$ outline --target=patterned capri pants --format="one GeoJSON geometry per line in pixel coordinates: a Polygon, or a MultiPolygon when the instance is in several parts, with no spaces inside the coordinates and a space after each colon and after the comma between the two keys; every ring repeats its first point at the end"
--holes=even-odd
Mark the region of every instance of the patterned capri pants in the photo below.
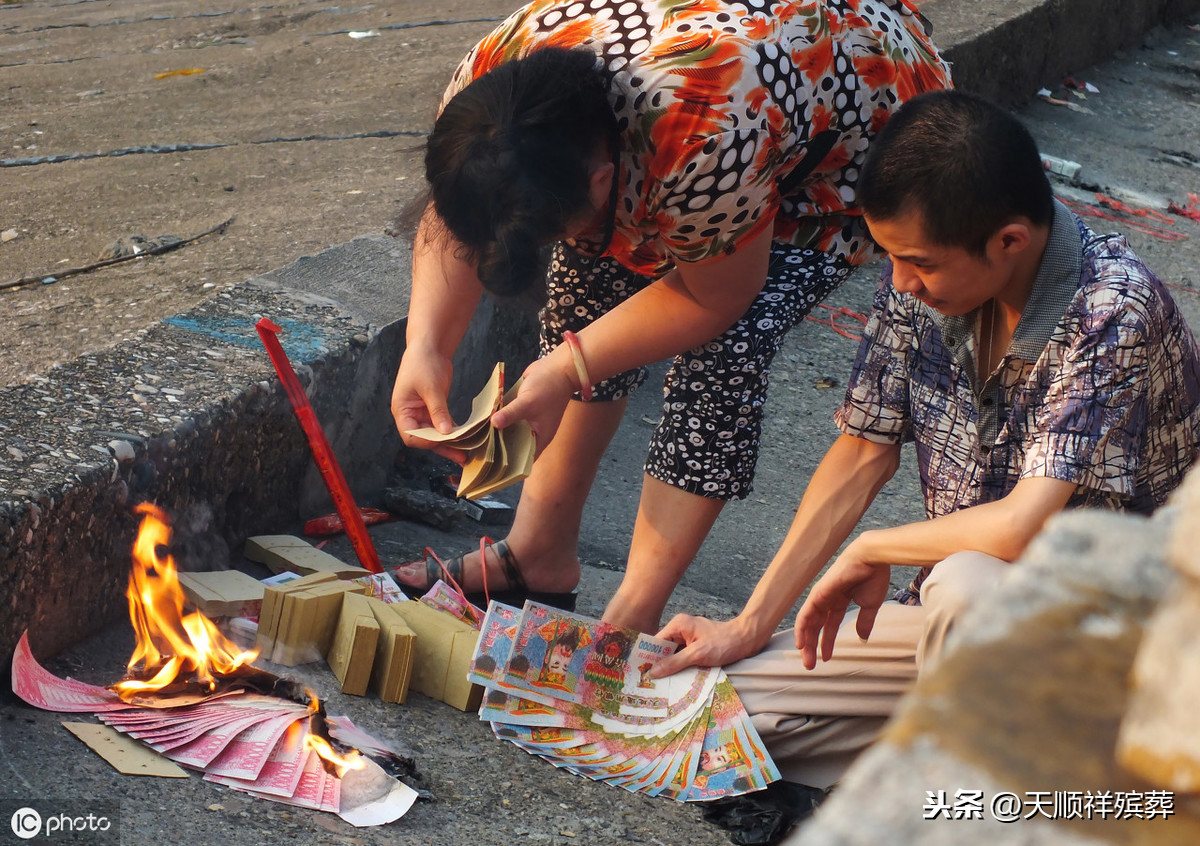
{"type": "MultiPolygon", "coordinates": [[[[750,493],[757,458],[769,367],[787,332],[842,283],[852,268],[847,260],[809,249],[773,244],[766,285],[740,320],[721,336],[676,357],[665,379],[663,414],[650,443],[645,472],[653,478],[700,496],[727,500],[744,498],[750,493]]],[[[547,276],[548,303],[541,312],[541,349],[543,356],[561,343],[564,330],[577,331],[654,281],[624,268],[612,258],[585,258],[561,243],[555,245],[547,276]]],[[[638,368],[607,379],[594,387],[595,400],[613,400],[626,396],[647,379],[647,369],[638,368]]]]}

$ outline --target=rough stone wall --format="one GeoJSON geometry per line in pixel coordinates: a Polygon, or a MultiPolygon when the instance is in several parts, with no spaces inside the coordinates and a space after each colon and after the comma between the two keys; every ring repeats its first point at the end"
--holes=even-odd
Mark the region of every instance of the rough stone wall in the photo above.
{"type": "Polygon", "coordinates": [[[1168,547],[1168,561],[1178,575],[1177,585],[1162,600],[1146,627],[1132,672],[1133,690],[1121,726],[1117,750],[1118,759],[1126,769],[1163,788],[1195,797],[1200,793],[1200,734],[1197,730],[1196,704],[1200,696],[1200,575],[1200,493],[1200,473],[1193,473],[1175,497],[1181,513],[1168,547]]]}
{"type": "Polygon", "coordinates": [[[1200,808],[1185,796],[1175,798],[1170,816],[1100,816],[1098,809],[1118,793],[1141,796],[1162,788],[1121,768],[1115,755],[1118,729],[1129,700],[1129,676],[1145,627],[1159,601],[1176,589],[1177,578],[1165,561],[1164,547],[1173,524],[1186,517],[1173,505],[1149,519],[1095,511],[1068,513],[1052,519],[996,593],[966,614],[951,637],[944,660],[906,698],[878,744],[862,756],[817,815],[787,841],[804,846],[843,844],[1063,844],[1068,843],[1179,844],[1200,842],[1200,808]],[[1007,792],[1023,802],[1019,819],[999,820],[990,802],[1007,792]],[[1054,796],[1079,795],[1081,815],[1071,820],[1054,805],[1054,796]],[[960,791],[980,792],[979,817],[953,815],[965,809],[960,791]],[[1047,813],[1028,803],[1037,793],[1051,797],[1047,813]],[[926,818],[940,800],[948,809],[926,818]]]}
{"type": "Polygon", "coordinates": [[[0,433],[10,448],[0,462],[0,654],[6,659],[26,628],[40,654],[52,654],[127,613],[124,595],[138,519],[132,507],[139,502],[154,502],[180,523],[184,564],[204,569],[228,565],[227,554],[250,534],[294,526],[299,518],[298,493],[311,461],[306,441],[252,326],[261,314],[294,329],[282,339],[305,381],[319,419],[329,420],[349,404],[365,345],[350,340],[364,329],[330,305],[298,304],[281,294],[241,286],[231,296],[210,302],[174,322],[157,325],[135,341],[56,369],[41,381],[0,391],[0,406],[6,409],[0,433]]]}

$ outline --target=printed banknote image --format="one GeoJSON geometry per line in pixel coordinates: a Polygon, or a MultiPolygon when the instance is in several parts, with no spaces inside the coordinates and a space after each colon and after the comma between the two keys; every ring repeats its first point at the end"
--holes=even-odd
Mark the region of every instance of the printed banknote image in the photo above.
{"type": "Polygon", "coordinates": [[[487,689],[479,716],[492,724],[494,734],[573,773],[636,792],[683,801],[706,801],[761,789],[780,776],[728,678],[720,668],[691,668],[662,679],[651,679],[647,671],[676,648],[674,643],[531,601],[520,609],[494,602],[487,609],[469,678],[487,689]]]}

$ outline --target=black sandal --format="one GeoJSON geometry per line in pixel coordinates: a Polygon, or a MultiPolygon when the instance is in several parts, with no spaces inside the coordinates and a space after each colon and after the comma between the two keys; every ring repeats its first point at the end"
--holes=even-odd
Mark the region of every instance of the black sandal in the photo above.
{"type": "MultiPolygon", "coordinates": [[[[481,544],[481,566],[486,567],[485,551],[489,546],[496,553],[509,587],[491,592],[486,590],[464,594],[467,600],[478,607],[486,609],[489,599],[511,606],[522,607],[526,599],[568,611],[575,611],[578,591],[556,592],[530,590],[524,580],[517,560],[504,539],[491,545],[485,539],[481,544]]],[[[465,554],[444,562],[431,555],[426,558],[427,589],[447,575],[457,585],[461,586],[465,554]]]]}

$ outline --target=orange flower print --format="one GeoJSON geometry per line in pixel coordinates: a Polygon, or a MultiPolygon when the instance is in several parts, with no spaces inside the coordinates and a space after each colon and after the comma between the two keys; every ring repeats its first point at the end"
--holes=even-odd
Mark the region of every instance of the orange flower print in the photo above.
{"type": "Polygon", "coordinates": [[[791,58],[795,69],[814,83],[831,71],[833,66],[833,53],[832,46],[826,41],[821,41],[806,48],[792,51],[791,58]]]}
{"type": "Polygon", "coordinates": [[[749,109],[756,113],[761,112],[763,105],[770,95],[765,87],[758,86],[747,96],[747,102],[749,109]]]}
{"type": "Polygon", "coordinates": [[[675,69],[672,73],[673,76],[684,81],[676,93],[680,100],[692,103],[700,103],[709,106],[720,106],[729,104],[732,99],[730,94],[744,73],[744,64],[740,60],[717,65],[675,69]]]}
{"type": "Polygon", "coordinates": [[[813,184],[809,189],[809,194],[812,204],[818,209],[824,211],[835,211],[842,210],[845,205],[836,187],[828,182],[823,181],[813,184]]]}
{"type": "Polygon", "coordinates": [[[679,153],[679,148],[694,138],[707,133],[707,123],[701,115],[687,113],[681,109],[674,109],[663,114],[655,120],[650,131],[650,139],[656,152],[654,164],[656,170],[658,165],[664,164],[668,165],[673,164],[679,153]]]}
{"type": "Polygon", "coordinates": [[[622,127],[622,178],[614,231],[606,253],[637,272],[657,277],[677,261],[701,261],[733,251],[749,236],[773,224],[776,240],[843,253],[852,264],[867,260],[873,249],[860,222],[854,223],[853,195],[861,142],[874,136],[899,104],[921,92],[949,86],[948,69],[902,0],[533,0],[485,37],[459,68],[449,94],[496,66],[547,46],[594,50],[615,73],[613,99],[622,127]],[[810,140],[832,129],[836,140],[813,171],[801,166],[811,152],[810,140]],[[715,177],[728,188],[716,193],[690,190],[697,173],[715,177]],[[748,202],[756,210],[753,219],[736,214],[748,202]],[[785,179],[799,167],[794,183],[785,179]]]}
{"type": "Polygon", "coordinates": [[[774,17],[782,23],[786,23],[798,14],[799,10],[796,3],[790,2],[786,2],[777,5],[774,11],[774,17]]]}
{"type": "Polygon", "coordinates": [[[896,79],[897,71],[895,63],[886,56],[876,55],[859,55],[854,57],[853,63],[856,71],[861,79],[871,88],[876,89],[891,85],[896,79]]]}
{"type": "Polygon", "coordinates": [[[761,13],[755,13],[752,17],[742,19],[742,23],[749,38],[756,40],[765,40],[774,32],[774,26],[771,19],[761,13]]]}
{"type": "Polygon", "coordinates": [[[569,49],[593,40],[599,40],[605,29],[601,22],[589,19],[578,19],[566,23],[549,34],[544,43],[546,47],[561,47],[569,49]]]}
{"type": "Polygon", "coordinates": [[[661,63],[663,67],[701,67],[709,65],[726,63],[738,57],[742,51],[737,43],[729,39],[719,38],[711,31],[697,31],[663,37],[662,42],[648,50],[646,55],[656,63],[661,63]]]}
{"type": "Polygon", "coordinates": [[[773,134],[778,137],[783,133],[788,119],[783,110],[778,104],[771,102],[766,109],[766,113],[768,126],[773,134]]]}

